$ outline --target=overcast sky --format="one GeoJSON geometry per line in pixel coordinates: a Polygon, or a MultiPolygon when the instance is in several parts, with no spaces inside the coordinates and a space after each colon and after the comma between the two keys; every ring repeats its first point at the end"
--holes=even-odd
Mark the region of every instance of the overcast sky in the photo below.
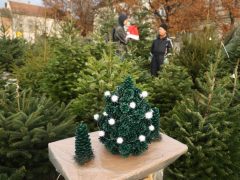
{"type": "MultiPolygon", "coordinates": [[[[25,3],[28,3],[36,5],[42,5],[42,0],[10,0],[13,1],[25,3]]],[[[0,8],[3,8],[6,1],[7,3],[7,0],[6,0],[0,0],[0,8]]]]}

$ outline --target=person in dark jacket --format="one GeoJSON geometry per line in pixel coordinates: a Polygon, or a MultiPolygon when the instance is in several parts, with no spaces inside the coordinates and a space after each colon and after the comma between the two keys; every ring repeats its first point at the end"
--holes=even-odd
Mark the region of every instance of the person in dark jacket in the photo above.
{"type": "Polygon", "coordinates": [[[125,29],[129,24],[129,20],[127,15],[122,13],[122,14],[119,15],[118,20],[118,25],[115,29],[114,38],[115,40],[120,42],[122,44],[126,45],[127,43],[127,38],[126,40],[127,34],[125,29]]]}
{"type": "Polygon", "coordinates": [[[157,76],[162,64],[163,64],[164,60],[164,57],[169,53],[172,48],[172,44],[171,40],[167,37],[167,28],[168,28],[166,24],[161,24],[159,28],[159,34],[155,40],[153,42],[151,48],[152,59],[151,62],[151,75],[153,76],[157,76]]]}
{"type": "Polygon", "coordinates": [[[128,25],[129,25],[129,19],[127,15],[122,13],[122,14],[119,15],[118,22],[118,26],[115,28],[113,36],[114,41],[118,43],[118,47],[117,54],[118,54],[123,57],[126,52],[127,54],[127,48],[126,46],[128,42],[127,38],[127,34],[126,30],[128,25]]]}

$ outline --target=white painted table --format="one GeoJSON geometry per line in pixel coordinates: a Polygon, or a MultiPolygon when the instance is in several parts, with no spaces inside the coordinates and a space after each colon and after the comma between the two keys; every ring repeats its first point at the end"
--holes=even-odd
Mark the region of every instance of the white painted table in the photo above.
{"type": "Polygon", "coordinates": [[[139,156],[131,156],[127,158],[122,157],[117,155],[113,155],[109,152],[108,152],[103,144],[99,142],[98,137],[98,132],[92,132],[90,136],[95,158],[83,166],[78,165],[75,161],[74,157],[75,153],[75,139],[74,137],[54,142],[48,144],[49,158],[52,163],[58,172],[67,180],[124,180],[126,179],[131,180],[135,180],[143,178],[147,176],[152,173],[156,172],[163,169],[173,162],[183,154],[187,152],[187,146],[172,138],[166,135],[161,134],[162,138],[161,141],[154,142],[149,145],[148,150],[139,156]]]}

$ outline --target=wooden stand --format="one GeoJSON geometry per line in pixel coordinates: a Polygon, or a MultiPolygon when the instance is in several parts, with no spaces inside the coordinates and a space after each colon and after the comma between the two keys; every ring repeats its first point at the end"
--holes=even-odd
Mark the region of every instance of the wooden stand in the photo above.
{"type": "Polygon", "coordinates": [[[150,144],[148,150],[139,156],[131,156],[127,158],[124,158],[118,155],[113,155],[107,151],[104,145],[99,142],[98,137],[98,132],[94,132],[89,134],[90,136],[92,145],[95,158],[81,167],[74,159],[75,151],[75,139],[74,137],[54,142],[48,144],[49,154],[49,158],[52,163],[58,172],[67,180],[126,180],[124,179],[132,180],[136,180],[146,178],[146,177],[153,178],[155,172],[158,172],[159,177],[159,173],[158,171],[162,170],[170,164],[174,162],[178,157],[187,152],[187,146],[168,136],[161,133],[162,138],[161,141],[154,142],[150,144]]]}

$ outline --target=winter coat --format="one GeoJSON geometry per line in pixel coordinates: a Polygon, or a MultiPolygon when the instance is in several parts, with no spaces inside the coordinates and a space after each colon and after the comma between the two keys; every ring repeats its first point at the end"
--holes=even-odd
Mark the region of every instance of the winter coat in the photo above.
{"type": "Polygon", "coordinates": [[[157,76],[158,71],[159,71],[162,64],[163,64],[165,55],[170,52],[170,51],[172,48],[172,43],[170,39],[167,36],[161,39],[159,35],[153,42],[151,48],[152,57],[151,66],[151,75],[156,76],[157,76]]]}
{"type": "Polygon", "coordinates": [[[127,42],[126,38],[127,34],[124,29],[124,27],[123,27],[119,25],[119,27],[118,25],[115,29],[114,38],[116,40],[121,44],[126,45],[127,43],[127,42]]]}
{"type": "Polygon", "coordinates": [[[127,34],[124,28],[124,22],[127,18],[128,17],[124,14],[120,14],[119,18],[118,19],[118,25],[115,29],[114,32],[114,36],[113,38],[115,42],[116,40],[118,48],[117,49],[117,54],[119,54],[121,56],[125,54],[126,52],[127,54],[127,49],[126,44],[127,46],[127,40],[126,38],[127,34]]]}

